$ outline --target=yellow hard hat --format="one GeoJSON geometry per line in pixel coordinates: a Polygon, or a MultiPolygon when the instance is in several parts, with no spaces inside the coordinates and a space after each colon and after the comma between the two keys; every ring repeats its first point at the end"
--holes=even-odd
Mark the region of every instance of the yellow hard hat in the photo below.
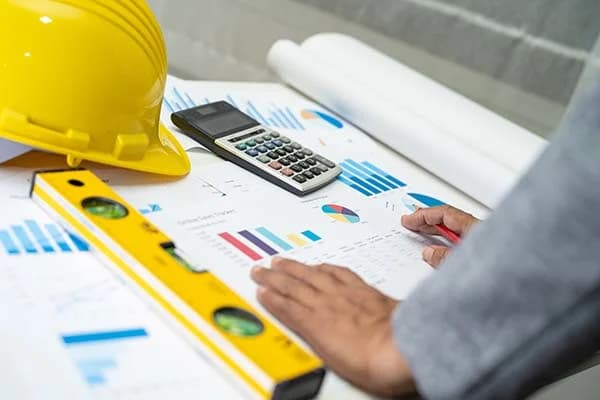
{"type": "Polygon", "coordinates": [[[143,171],[172,175],[184,175],[190,171],[189,158],[172,134],[158,122],[166,78],[166,54],[163,37],[157,22],[144,0],[0,0],[0,126],[0,137],[50,151],[67,155],[67,161],[70,166],[77,166],[82,159],[143,171]]]}

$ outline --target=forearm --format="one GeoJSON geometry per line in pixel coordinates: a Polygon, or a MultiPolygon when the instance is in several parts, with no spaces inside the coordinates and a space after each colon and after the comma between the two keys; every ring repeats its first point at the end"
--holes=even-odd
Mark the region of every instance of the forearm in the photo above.
{"type": "Polygon", "coordinates": [[[408,359],[419,387],[425,396],[433,398],[510,398],[524,395],[551,379],[559,372],[590,354],[599,342],[600,322],[597,317],[600,313],[600,247],[597,243],[600,238],[600,188],[600,117],[596,109],[600,101],[600,89],[588,105],[572,115],[563,129],[567,130],[545,154],[489,219],[476,228],[436,274],[422,284],[395,312],[393,320],[397,346],[408,359]]]}

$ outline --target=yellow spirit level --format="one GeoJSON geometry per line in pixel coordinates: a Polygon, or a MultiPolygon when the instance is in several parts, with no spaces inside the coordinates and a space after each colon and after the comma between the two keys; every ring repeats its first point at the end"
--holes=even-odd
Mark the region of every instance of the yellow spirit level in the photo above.
{"type": "Polygon", "coordinates": [[[67,228],[73,229],[85,238],[111,269],[128,281],[165,316],[182,328],[195,345],[226,371],[262,399],[307,399],[317,395],[325,373],[321,360],[305,350],[260,314],[209,271],[198,267],[188,261],[169,238],[92,173],[86,170],[61,170],[35,173],[31,193],[32,199],[67,228]]]}

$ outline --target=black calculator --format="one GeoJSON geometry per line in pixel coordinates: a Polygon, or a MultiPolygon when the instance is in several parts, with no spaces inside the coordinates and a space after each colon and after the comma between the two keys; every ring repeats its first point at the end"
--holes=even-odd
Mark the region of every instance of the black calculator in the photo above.
{"type": "Polygon", "coordinates": [[[295,141],[261,124],[225,101],[221,101],[179,111],[171,114],[171,120],[185,134],[219,156],[297,195],[306,195],[332,182],[342,171],[337,164],[295,141]]]}

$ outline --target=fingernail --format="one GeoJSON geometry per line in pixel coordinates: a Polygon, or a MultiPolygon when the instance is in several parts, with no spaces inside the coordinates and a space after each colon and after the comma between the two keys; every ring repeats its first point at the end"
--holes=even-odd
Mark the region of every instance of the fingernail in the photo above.
{"type": "Polygon", "coordinates": [[[427,261],[431,260],[432,257],[434,253],[434,249],[430,247],[426,247],[423,251],[423,260],[427,261]]]}
{"type": "Polygon", "coordinates": [[[256,293],[257,298],[262,302],[263,298],[263,296],[267,293],[267,289],[266,288],[262,286],[258,286],[256,293]]]}
{"type": "Polygon", "coordinates": [[[282,261],[283,259],[282,257],[278,256],[273,256],[271,260],[271,264],[276,264],[282,261]]]}
{"type": "Polygon", "coordinates": [[[251,268],[251,275],[253,276],[257,273],[262,269],[263,269],[263,267],[259,265],[256,265],[251,268]]]}

